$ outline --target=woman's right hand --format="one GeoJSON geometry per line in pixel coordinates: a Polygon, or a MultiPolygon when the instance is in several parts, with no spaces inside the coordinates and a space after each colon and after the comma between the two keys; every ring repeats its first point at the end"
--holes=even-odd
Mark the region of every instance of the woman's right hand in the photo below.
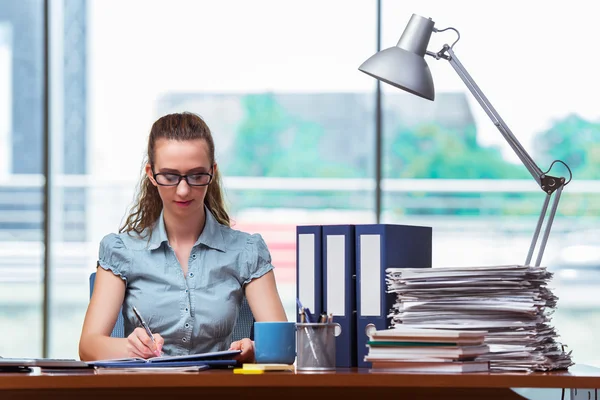
{"type": "Polygon", "coordinates": [[[137,327],[127,338],[127,347],[128,357],[138,357],[146,359],[152,357],[162,355],[162,348],[164,344],[164,340],[161,335],[154,333],[153,336],[155,340],[154,343],[143,328],[137,327]]]}

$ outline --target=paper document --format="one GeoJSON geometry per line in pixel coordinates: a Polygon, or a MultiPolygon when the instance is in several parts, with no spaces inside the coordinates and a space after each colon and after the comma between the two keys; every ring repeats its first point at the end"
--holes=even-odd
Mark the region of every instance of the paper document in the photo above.
{"type": "Polygon", "coordinates": [[[548,286],[553,274],[543,267],[516,265],[490,266],[423,268],[390,268],[386,270],[387,292],[396,294],[396,300],[388,314],[392,322],[391,330],[412,328],[429,329],[436,333],[441,330],[486,331],[485,344],[489,346],[489,352],[476,357],[477,361],[489,361],[491,370],[544,371],[567,368],[573,364],[570,352],[566,352],[558,341],[558,334],[550,321],[558,301],[557,297],[548,286]]]}
{"type": "Polygon", "coordinates": [[[161,374],[178,373],[189,373],[198,372],[204,370],[209,369],[209,365],[197,365],[199,366],[179,367],[157,367],[155,366],[151,368],[137,367],[106,368],[96,368],[95,373],[98,374],[113,374],[132,373],[153,374],[157,373],[161,374]]]}

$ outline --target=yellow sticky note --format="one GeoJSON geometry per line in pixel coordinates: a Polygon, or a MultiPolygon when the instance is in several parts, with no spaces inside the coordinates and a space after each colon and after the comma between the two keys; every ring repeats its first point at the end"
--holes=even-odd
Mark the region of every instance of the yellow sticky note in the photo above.
{"type": "Polygon", "coordinates": [[[264,363],[266,364],[243,364],[243,369],[248,371],[252,370],[269,371],[294,371],[294,365],[282,364],[270,364],[264,363]]]}
{"type": "Polygon", "coordinates": [[[265,373],[264,372],[264,370],[248,369],[240,368],[236,368],[233,370],[234,374],[254,375],[261,374],[265,373]]]}

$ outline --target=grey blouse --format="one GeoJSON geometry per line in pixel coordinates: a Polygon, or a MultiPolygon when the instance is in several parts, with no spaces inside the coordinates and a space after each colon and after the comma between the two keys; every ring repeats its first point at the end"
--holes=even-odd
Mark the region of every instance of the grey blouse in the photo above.
{"type": "Polygon", "coordinates": [[[158,333],[166,340],[162,351],[167,355],[183,355],[214,351],[227,350],[242,299],[244,285],[273,269],[269,250],[260,234],[248,234],[219,224],[209,210],[205,206],[206,216],[205,227],[193,247],[188,262],[188,272],[186,277],[167,238],[162,212],[154,227],[150,238],[124,233],[106,235],[100,244],[98,265],[122,278],[127,283],[122,313],[125,323],[125,336],[129,335],[139,325],[132,310],[134,305],[148,324],[153,333],[158,333]]]}

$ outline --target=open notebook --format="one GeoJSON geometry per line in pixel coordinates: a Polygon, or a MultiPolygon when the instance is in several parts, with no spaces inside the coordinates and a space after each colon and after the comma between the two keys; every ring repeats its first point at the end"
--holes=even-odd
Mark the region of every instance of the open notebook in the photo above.
{"type": "Polygon", "coordinates": [[[210,352],[190,355],[153,357],[148,359],[138,358],[128,358],[101,360],[88,362],[88,364],[98,367],[129,367],[133,366],[156,367],[181,367],[197,365],[224,366],[235,365],[236,361],[232,359],[242,352],[239,350],[228,350],[224,351],[210,352]]]}

